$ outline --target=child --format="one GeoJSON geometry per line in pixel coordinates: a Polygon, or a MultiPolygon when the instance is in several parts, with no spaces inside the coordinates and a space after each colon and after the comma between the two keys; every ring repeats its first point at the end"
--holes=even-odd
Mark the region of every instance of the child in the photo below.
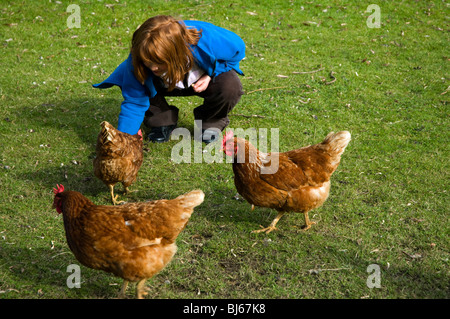
{"type": "Polygon", "coordinates": [[[159,15],[151,18],[144,22],[133,34],[131,52],[127,59],[119,65],[113,73],[103,82],[93,85],[96,88],[108,88],[114,85],[121,87],[123,98],[117,129],[130,134],[136,134],[142,122],[151,129],[147,137],[154,142],[164,142],[169,140],[170,136],[178,121],[178,108],[167,103],[164,96],[185,96],[196,95],[203,98],[203,104],[194,109],[194,118],[202,123],[202,142],[209,143],[217,139],[219,134],[229,123],[228,114],[238,102],[242,94],[242,85],[237,74],[243,75],[238,63],[245,57],[245,44],[239,36],[230,31],[206,22],[185,20],[179,21],[170,16],[159,15]]]}

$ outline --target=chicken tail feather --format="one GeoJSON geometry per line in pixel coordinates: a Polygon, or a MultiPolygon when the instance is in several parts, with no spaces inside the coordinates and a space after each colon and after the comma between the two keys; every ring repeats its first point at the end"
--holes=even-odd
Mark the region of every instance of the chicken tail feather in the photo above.
{"type": "Polygon", "coordinates": [[[109,141],[112,141],[115,135],[115,129],[111,124],[106,121],[103,121],[101,124],[101,141],[103,145],[109,141]]]}
{"type": "Polygon", "coordinates": [[[333,132],[329,133],[321,144],[321,146],[327,150],[328,152],[333,153],[334,156],[340,156],[345,150],[351,139],[351,134],[347,131],[342,131],[335,133],[333,132]]]}
{"type": "Polygon", "coordinates": [[[316,145],[327,153],[331,156],[330,164],[335,167],[339,164],[341,157],[345,150],[351,139],[351,134],[347,131],[341,131],[336,133],[332,132],[327,135],[322,143],[316,145]]]}
{"type": "Polygon", "coordinates": [[[193,208],[199,205],[203,202],[205,195],[203,191],[201,190],[194,190],[192,191],[182,195],[178,196],[177,199],[180,203],[180,205],[186,208],[193,208]]]}

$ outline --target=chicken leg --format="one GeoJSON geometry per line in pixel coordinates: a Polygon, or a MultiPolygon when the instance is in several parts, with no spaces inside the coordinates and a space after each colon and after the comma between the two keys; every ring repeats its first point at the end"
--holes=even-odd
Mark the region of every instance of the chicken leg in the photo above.
{"type": "Polygon", "coordinates": [[[124,280],[123,283],[121,290],[119,294],[119,298],[124,299],[125,297],[126,290],[129,282],[128,280],[124,280]]]}
{"type": "Polygon", "coordinates": [[[259,230],[255,230],[251,232],[253,233],[257,233],[264,232],[267,234],[271,232],[272,231],[277,229],[275,226],[281,218],[285,213],[286,212],[279,212],[275,219],[274,219],[268,227],[259,230]]]}
{"type": "Polygon", "coordinates": [[[311,222],[309,219],[308,214],[308,212],[306,212],[304,213],[305,221],[305,225],[301,228],[305,231],[307,230],[312,226],[310,225],[316,224],[315,222],[311,222]]]}
{"type": "Polygon", "coordinates": [[[147,279],[141,279],[137,284],[136,288],[137,294],[137,298],[140,299],[144,299],[144,295],[145,297],[148,293],[148,289],[145,285],[147,279]]]}
{"type": "Polygon", "coordinates": [[[114,186],[113,184],[109,184],[108,186],[110,191],[112,201],[114,205],[121,204],[125,202],[123,201],[117,201],[117,199],[119,195],[114,196],[114,186]]]}
{"type": "MultiPolygon", "coordinates": [[[[137,298],[139,299],[143,299],[145,295],[149,294],[148,293],[147,290],[149,289],[145,287],[145,283],[147,279],[143,279],[139,281],[136,286],[137,298]]],[[[121,290],[119,294],[119,298],[123,299],[127,297],[126,296],[125,293],[128,286],[129,281],[128,280],[124,280],[123,283],[121,290]]]]}

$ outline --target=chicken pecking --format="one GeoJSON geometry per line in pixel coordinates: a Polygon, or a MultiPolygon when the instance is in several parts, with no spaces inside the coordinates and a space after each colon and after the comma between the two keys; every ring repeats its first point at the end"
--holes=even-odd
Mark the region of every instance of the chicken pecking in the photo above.
{"type": "Polygon", "coordinates": [[[143,161],[143,143],[141,130],[135,135],[131,135],[120,131],[114,128],[110,123],[103,121],[101,124],[101,130],[98,135],[96,149],[96,156],[93,161],[94,171],[95,176],[105,183],[108,187],[110,191],[112,201],[114,205],[123,203],[123,201],[117,201],[118,195],[114,196],[114,188],[115,184],[120,182],[123,184],[125,193],[129,192],[128,187],[136,180],[138,173],[143,161]]]}

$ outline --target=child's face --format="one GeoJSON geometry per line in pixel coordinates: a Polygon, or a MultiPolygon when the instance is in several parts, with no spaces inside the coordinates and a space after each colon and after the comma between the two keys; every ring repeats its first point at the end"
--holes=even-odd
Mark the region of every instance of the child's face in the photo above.
{"type": "Polygon", "coordinates": [[[159,76],[163,75],[168,70],[167,65],[163,64],[147,63],[146,62],[146,67],[150,69],[153,73],[154,75],[159,76]]]}

